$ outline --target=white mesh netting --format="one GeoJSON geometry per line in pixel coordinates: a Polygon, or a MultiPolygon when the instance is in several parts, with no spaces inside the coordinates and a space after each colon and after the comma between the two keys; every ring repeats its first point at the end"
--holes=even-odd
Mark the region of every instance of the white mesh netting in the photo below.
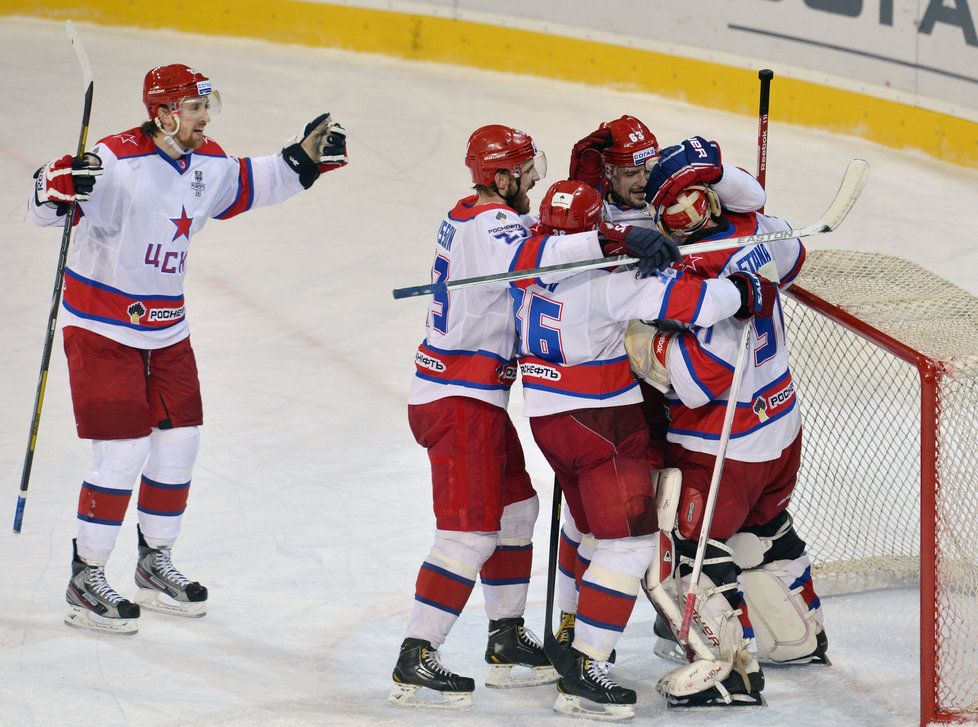
{"type": "MultiPolygon", "coordinates": [[[[799,534],[807,541],[814,562],[816,590],[825,594],[916,584],[919,580],[921,516],[921,380],[917,367],[790,297],[785,303],[792,369],[804,418],[803,461],[792,509],[799,534]]],[[[937,591],[935,598],[938,637],[934,643],[938,710],[961,713],[978,712],[978,299],[917,265],[891,256],[843,251],[812,251],[795,284],[932,360],[937,366],[936,407],[926,415],[925,426],[934,426],[938,504],[934,515],[937,591]]]]}

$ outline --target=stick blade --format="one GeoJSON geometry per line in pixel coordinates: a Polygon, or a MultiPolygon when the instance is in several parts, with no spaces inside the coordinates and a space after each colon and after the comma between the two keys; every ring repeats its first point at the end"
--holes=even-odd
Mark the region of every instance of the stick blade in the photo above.
{"type": "Polygon", "coordinates": [[[858,199],[868,179],[870,166],[866,160],[859,158],[853,158],[849,163],[835,198],[822,216],[820,221],[826,231],[835,230],[842,222],[848,214],[858,199]]]}
{"type": "Polygon", "coordinates": [[[93,82],[93,75],[88,55],[82,42],[80,35],[71,20],[66,20],[66,29],[69,39],[79,61],[82,71],[84,83],[87,89],[93,82]]]}

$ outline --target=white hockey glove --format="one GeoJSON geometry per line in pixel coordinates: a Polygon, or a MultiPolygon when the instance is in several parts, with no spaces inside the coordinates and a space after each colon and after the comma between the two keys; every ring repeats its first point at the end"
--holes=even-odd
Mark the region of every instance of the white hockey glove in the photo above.
{"type": "Polygon", "coordinates": [[[346,130],[326,113],[309,122],[299,134],[282,150],[283,156],[289,165],[297,174],[303,187],[308,190],[321,174],[343,167],[348,163],[346,144],[346,130]]]}
{"type": "Polygon", "coordinates": [[[632,371],[640,378],[663,393],[667,393],[671,388],[669,375],[666,365],[667,349],[677,334],[670,332],[661,332],[656,328],[638,320],[631,320],[627,327],[624,345],[629,358],[632,371]]]}
{"type": "Polygon", "coordinates": [[[66,210],[68,204],[78,201],[87,201],[95,185],[96,177],[103,173],[101,159],[95,154],[85,153],[81,159],[77,159],[71,155],[67,155],[40,168],[35,173],[35,203],[39,206],[46,203],[58,205],[60,211],[63,206],[66,210]]]}

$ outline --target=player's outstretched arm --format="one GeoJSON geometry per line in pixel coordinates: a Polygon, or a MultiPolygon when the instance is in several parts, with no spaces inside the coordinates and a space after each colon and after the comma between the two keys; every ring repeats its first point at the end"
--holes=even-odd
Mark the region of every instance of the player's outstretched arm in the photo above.
{"type": "Polygon", "coordinates": [[[321,174],[346,166],[348,162],[346,143],[346,130],[326,112],[308,123],[300,134],[295,137],[282,151],[283,158],[298,176],[303,187],[308,190],[321,174]]]}

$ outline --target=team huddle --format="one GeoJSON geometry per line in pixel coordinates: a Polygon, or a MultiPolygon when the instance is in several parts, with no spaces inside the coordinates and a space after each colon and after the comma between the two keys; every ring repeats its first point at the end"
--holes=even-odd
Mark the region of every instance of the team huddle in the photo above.
{"type": "MultiPolygon", "coordinates": [[[[787,511],[801,458],[801,418],[791,377],[779,291],[792,285],[806,254],[798,238],[683,255],[678,246],[791,229],[784,221],[762,214],[765,190],[752,175],[721,160],[720,146],[697,135],[664,149],[641,120],[626,115],[598,127],[573,147],[568,178],[551,185],[534,215],[527,194],[546,174],[546,159],[528,134],[499,124],[482,127],[469,136],[465,157],[475,191],[457,202],[437,228],[433,283],[628,254],[634,264],[435,292],[409,395],[409,427],[430,458],[436,526],[433,543],[418,572],[415,597],[394,671],[393,704],[459,709],[470,705],[475,682],[444,667],[438,653],[480,579],[488,618],[487,686],[502,688],[557,684],[557,712],[611,721],[631,717],[637,694],[609,676],[617,645],[642,590],[655,608],[656,653],[681,662],[658,679],[657,690],[674,706],[762,704],[763,664],[827,663],[827,643],[806,549],[787,511]],[[538,501],[507,406],[515,379],[520,378],[533,438],[554,471],[566,505],[557,560],[556,600],[562,615],[550,649],[524,627],[538,501]],[[723,464],[713,509],[710,493],[716,464],[723,464]]],[[[209,218],[226,219],[262,205],[277,204],[311,187],[320,175],[347,165],[346,132],[327,113],[319,116],[277,154],[252,158],[228,156],[204,131],[221,100],[205,75],[180,63],[149,70],[142,91],[148,117],[141,126],[102,139],[88,154],[59,158],[38,169],[28,207],[35,224],[77,229],[64,272],[64,341],[78,435],[93,441],[92,460],[79,493],[65,620],[72,627],[117,634],[136,633],[142,608],[190,618],[206,614],[208,590],[175,568],[171,558],[186,509],[203,416],[198,373],[185,316],[183,284],[191,239],[209,218]],[[135,604],[111,588],[104,574],[137,482],[139,486],[135,604]]]]}
{"type": "Polygon", "coordinates": [[[503,688],[557,683],[557,712],[608,721],[631,718],[637,694],[610,677],[616,646],[642,590],[655,608],[656,653],[681,663],[659,677],[657,688],[671,706],[762,705],[763,664],[827,664],[827,643],[806,549],[787,511],[801,458],[801,418],[791,377],[779,291],[791,285],[805,260],[805,249],[797,238],[683,255],[677,246],[791,229],[785,221],[762,214],[766,193],[753,175],[722,161],[718,143],[696,136],[661,150],[653,133],[635,117],[625,116],[601,125],[572,148],[569,178],[551,185],[534,216],[526,193],[546,175],[546,159],[526,133],[500,125],[483,126],[469,137],[465,158],[475,193],[458,201],[437,230],[433,283],[627,254],[635,264],[437,291],[429,307],[425,338],[419,346],[409,400],[411,432],[430,456],[436,529],[432,546],[419,571],[414,601],[393,676],[394,704],[455,709],[470,707],[475,682],[444,667],[438,652],[480,578],[489,622],[486,686],[503,688]],[[554,471],[566,504],[557,562],[557,602],[562,612],[553,651],[523,626],[539,502],[525,468],[521,444],[505,407],[518,371],[534,440],[554,471]],[[717,459],[722,467],[713,509],[707,507],[717,459]],[[684,621],[684,603],[692,590],[696,610],[684,621]],[[704,528],[706,549],[696,557],[704,528]]]}

